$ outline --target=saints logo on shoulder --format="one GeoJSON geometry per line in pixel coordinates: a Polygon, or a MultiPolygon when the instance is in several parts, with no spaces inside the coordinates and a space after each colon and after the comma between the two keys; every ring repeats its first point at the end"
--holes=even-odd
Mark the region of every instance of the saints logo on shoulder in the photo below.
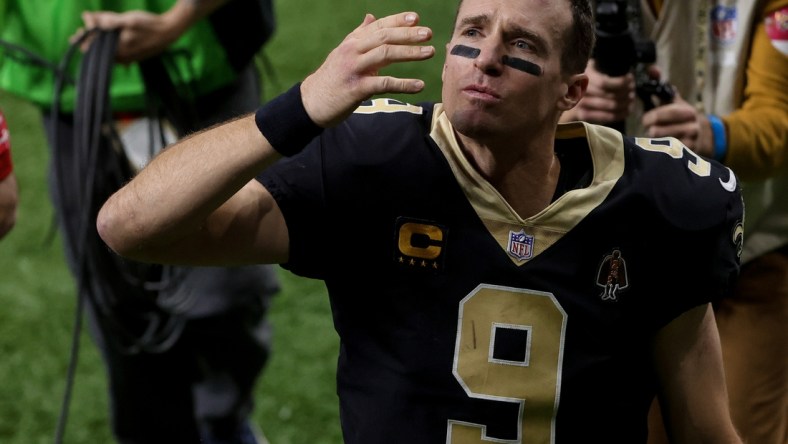
{"type": "Polygon", "coordinates": [[[437,272],[442,271],[444,264],[445,252],[448,229],[444,226],[434,222],[404,217],[399,217],[395,224],[395,238],[394,259],[395,263],[407,269],[437,272]]]}
{"type": "Polygon", "coordinates": [[[732,237],[732,241],[736,249],[736,255],[740,261],[743,250],[744,237],[744,233],[743,220],[736,223],[733,229],[732,237]]]}
{"type": "Polygon", "coordinates": [[[598,271],[596,285],[603,288],[600,298],[604,301],[617,301],[619,292],[624,290],[629,286],[625,259],[622,255],[620,250],[614,249],[612,252],[604,257],[598,271]]]}

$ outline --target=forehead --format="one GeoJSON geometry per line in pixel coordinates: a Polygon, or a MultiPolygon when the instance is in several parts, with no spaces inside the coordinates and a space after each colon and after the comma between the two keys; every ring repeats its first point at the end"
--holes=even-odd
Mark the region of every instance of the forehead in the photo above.
{"type": "Polygon", "coordinates": [[[461,0],[455,24],[455,29],[463,23],[498,23],[506,29],[513,27],[527,29],[549,39],[555,38],[560,39],[566,29],[571,25],[572,19],[569,2],[565,0],[461,0]]]}

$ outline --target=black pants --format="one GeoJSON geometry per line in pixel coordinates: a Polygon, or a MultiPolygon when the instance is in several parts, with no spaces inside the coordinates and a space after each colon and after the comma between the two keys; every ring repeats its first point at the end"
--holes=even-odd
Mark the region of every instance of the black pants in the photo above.
{"type": "MultiPolygon", "coordinates": [[[[228,442],[246,420],[253,407],[252,393],[256,381],[268,358],[270,342],[270,330],[265,317],[271,297],[280,289],[275,270],[270,266],[248,266],[232,268],[200,267],[180,267],[170,270],[174,285],[169,285],[163,299],[180,322],[174,342],[163,351],[132,351],[116,345],[111,321],[88,299],[87,311],[91,334],[102,353],[108,376],[113,434],[122,443],[197,443],[206,435],[228,442]]],[[[251,111],[259,105],[260,90],[257,72],[251,67],[232,85],[199,99],[197,109],[202,128],[251,111]]],[[[73,149],[73,117],[69,115],[52,116],[45,113],[44,119],[51,145],[59,150],[57,158],[68,163],[73,149]]],[[[50,190],[59,220],[77,217],[80,208],[65,208],[60,196],[73,192],[69,183],[58,179],[58,168],[50,168],[50,190]]],[[[75,269],[74,239],[65,239],[65,250],[72,273],[75,269]]]]}

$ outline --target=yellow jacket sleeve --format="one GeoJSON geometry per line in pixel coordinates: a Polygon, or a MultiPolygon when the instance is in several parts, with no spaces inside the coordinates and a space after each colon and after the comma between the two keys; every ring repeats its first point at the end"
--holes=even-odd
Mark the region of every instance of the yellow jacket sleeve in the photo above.
{"type": "Polygon", "coordinates": [[[788,56],[777,50],[772,44],[766,32],[764,18],[770,13],[788,6],[788,0],[770,0],[759,17],[752,40],[746,75],[746,83],[744,93],[744,101],[741,107],[732,113],[722,118],[728,132],[728,150],[724,161],[744,180],[754,180],[765,179],[781,168],[788,157],[788,56]]]}

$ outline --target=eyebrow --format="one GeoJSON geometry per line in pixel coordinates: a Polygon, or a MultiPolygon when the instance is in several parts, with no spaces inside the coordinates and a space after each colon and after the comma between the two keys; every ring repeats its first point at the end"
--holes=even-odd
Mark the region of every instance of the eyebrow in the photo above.
{"type": "MultiPolygon", "coordinates": [[[[508,40],[519,37],[523,37],[532,41],[540,52],[546,51],[548,47],[546,40],[541,36],[527,29],[515,25],[507,27],[504,31],[504,37],[508,40]]],[[[476,15],[467,17],[460,20],[457,27],[458,31],[462,26],[479,26],[488,24],[490,21],[490,17],[485,14],[476,15]]]]}
{"type": "Polygon", "coordinates": [[[461,26],[471,25],[483,25],[489,23],[490,19],[488,15],[482,14],[466,17],[460,20],[457,25],[458,30],[461,26]]]}

